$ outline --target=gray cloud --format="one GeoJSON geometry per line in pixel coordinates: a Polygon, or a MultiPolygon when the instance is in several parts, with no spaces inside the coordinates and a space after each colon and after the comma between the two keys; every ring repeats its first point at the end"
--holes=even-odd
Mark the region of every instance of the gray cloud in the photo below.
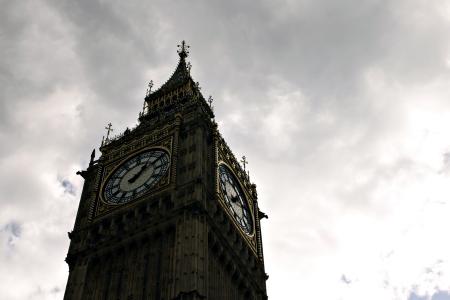
{"type": "Polygon", "coordinates": [[[416,294],[417,293],[411,292],[408,298],[408,300],[427,300],[427,297],[425,296],[421,297],[416,294]]]}
{"type": "Polygon", "coordinates": [[[350,279],[349,280],[345,274],[342,274],[341,279],[340,279],[343,283],[347,285],[350,284],[351,284],[352,281],[350,279]]]}
{"type": "Polygon", "coordinates": [[[431,299],[432,300],[449,300],[450,298],[450,293],[446,291],[439,291],[434,294],[433,295],[431,299]]]}
{"type": "Polygon", "coordinates": [[[21,224],[15,221],[11,221],[5,225],[0,229],[0,231],[4,236],[7,246],[13,246],[13,245],[17,239],[21,237],[22,229],[21,224]]]}
{"type": "Polygon", "coordinates": [[[65,179],[57,179],[60,181],[61,185],[64,189],[64,193],[68,193],[74,196],[76,195],[76,189],[75,187],[69,180],[65,179]]]}
{"type": "Polygon", "coordinates": [[[411,292],[408,298],[408,300],[429,300],[427,299],[434,300],[448,300],[450,299],[450,295],[449,292],[443,291],[435,291],[437,292],[433,293],[431,297],[426,296],[420,296],[415,293],[416,292],[411,292]]]}
{"type": "MultiPolygon", "coordinates": [[[[25,278],[14,291],[9,290],[8,274],[0,271],[0,293],[11,299],[37,298],[50,299],[50,294],[63,292],[67,273],[64,257],[68,246],[67,233],[73,224],[83,180],[74,173],[88,165],[90,151],[99,145],[105,124],[112,121],[116,134],[134,125],[141,107],[147,82],[152,78],[157,88],[169,77],[177,62],[176,45],[185,38],[191,46],[192,75],[201,84],[204,95],[213,95],[216,115],[220,130],[237,156],[247,155],[252,180],[257,183],[261,207],[271,218],[263,222],[269,296],[276,299],[289,299],[295,286],[305,286],[305,295],[327,298],[326,290],[317,295],[316,286],[329,286],[334,297],[341,292],[330,287],[348,268],[358,281],[347,286],[358,298],[358,289],[375,291],[385,280],[370,263],[379,256],[364,245],[373,245],[379,252],[394,251],[385,270],[389,275],[389,297],[401,290],[403,299],[423,299],[421,294],[409,293],[407,287],[420,282],[394,281],[396,271],[389,266],[401,266],[402,246],[387,237],[396,232],[420,230],[410,224],[416,215],[427,218],[424,227],[438,219],[425,214],[433,209],[428,203],[441,202],[441,212],[446,210],[448,192],[436,193],[448,177],[448,153],[450,146],[445,130],[449,113],[449,43],[450,9],[444,2],[366,0],[362,1],[262,1],[247,3],[240,1],[136,1],[132,4],[121,1],[43,1],[3,1],[0,16],[0,187],[0,224],[2,241],[15,238],[14,252],[0,253],[0,265],[7,267],[16,278],[25,278]],[[49,275],[41,277],[36,275],[44,263],[49,275]],[[346,257],[353,250],[361,257],[346,257]],[[319,274],[332,274],[329,280],[319,274]],[[358,270],[357,264],[365,266],[364,271],[358,270]],[[24,275],[25,262],[30,272],[24,275]]],[[[441,260],[440,254],[423,250],[423,254],[441,260]]],[[[432,297],[447,297],[443,290],[432,297]]],[[[431,230],[425,237],[442,234],[431,230]]],[[[425,262],[416,268],[422,270],[429,264],[425,262]]]]}
{"type": "Polygon", "coordinates": [[[441,173],[442,172],[446,172],[450,171],[450,152],[445,152],[443,155],[443,165],[441,173]]]}

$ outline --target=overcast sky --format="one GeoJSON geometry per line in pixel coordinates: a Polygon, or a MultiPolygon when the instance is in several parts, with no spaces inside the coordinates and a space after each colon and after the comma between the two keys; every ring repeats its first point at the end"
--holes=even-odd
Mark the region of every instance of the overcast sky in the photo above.
{"type": "Polygon", "coordinates": [[[219,129],[236,155],[248,157],[251,180],[257,184],[261,209],[270,216],[262,223],[269,299],[402,300],[450,300],[450,2],[443,0],[402,0],[166,1],[14,1],[0,0],[0,298],[9,300],[36,299],[62,299],[69,270],[64,260],[69,244],[67,233],[73,226],[83,181],[75,172],[87,167],[91,150],[99,147],[106,123],[112,122],[116,134],[136,124],[148,81],[153,80],[156,88],[169,78],[178,61],[176,46],[184,38],[191,47],[192,77],[199,82],[205,97],[212,95],[219,129]]]}

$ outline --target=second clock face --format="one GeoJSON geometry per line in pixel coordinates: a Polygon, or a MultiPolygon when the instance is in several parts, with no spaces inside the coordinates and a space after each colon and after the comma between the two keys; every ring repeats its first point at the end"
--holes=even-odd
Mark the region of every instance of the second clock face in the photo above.
{"type": "Polygon", "coordinates": [[[111,204],[121,204],[126,203],[142,195],[154,187],[168,171],[170,159],[168,153],[162,150],[150,150],[141,153],[128,160],[118,167],[108,179],[104,191],[104,197],[106,201],[111,204]]]}
{"type": "Polygon", "coordinates": [[[245,196],[237,180],[229,169],[225,165],[221,164],[219,167],[219,173],[220,189],[222,193],[225,203],[233,216],[237,222],[241,227],[247,234],[252,234],[253,228],[252,216],[245,196]]]}

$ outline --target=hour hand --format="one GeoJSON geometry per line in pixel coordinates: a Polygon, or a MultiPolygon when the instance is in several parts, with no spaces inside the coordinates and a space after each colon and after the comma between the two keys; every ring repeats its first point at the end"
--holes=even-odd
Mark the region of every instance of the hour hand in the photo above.
{"type": "Polygon", "coordinates": [[[235,203],[237,202],[239,204],[241,203],[237,200],[239,200],[239,197],[237,196],[231,196],[231,200],[234,204],[235,203]]]}
{"type": "Polygon", "coordinates": [[[130,183],[132,183],[136,181],[136,180],[142,173],[147,167],[147,164],[143,165],[139,171],[132,177],[127,181],[130,183]]]}

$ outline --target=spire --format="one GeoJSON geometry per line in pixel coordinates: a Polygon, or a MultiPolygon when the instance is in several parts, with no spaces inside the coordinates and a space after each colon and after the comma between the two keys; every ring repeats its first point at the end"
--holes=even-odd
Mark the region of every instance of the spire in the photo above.
{"type": "Polygon", "coordinates": [[[145,118],[154,116],[154,112],[165,109],[166,111],[180,104],[184,103],[191,98],[204,106],[211,118],[214,118],[213,108],[207,104],[201,93],[199,84],[192,79],[190,73],[192,65],[188,62],[186,62],[189,52],[189,47],[184,40],[177,46],[178,48],[177,52],[180,58],[177,67],[169,79],[158,89],[153,92],[151,89],[153,86],[151,81],[144,101],[143,111],[139,115],[139,120],[143,120],[145,118]]]}
{"type": "Polygon", "coordinates": [[[189,53],[188,49],[190,48],[184,40],[177,46],[178,50],[177,51],[180,58],[176,69],[170,78],[157,90],[146,95],[146,101],[149,101],[162,95],[169,91],[174,89],[180,86],[185,83],[189,80],[192,80],[190,76],[190,70],[191,66],[190,63],[186,63],[186,60],[185,60],[189,53]]]}

